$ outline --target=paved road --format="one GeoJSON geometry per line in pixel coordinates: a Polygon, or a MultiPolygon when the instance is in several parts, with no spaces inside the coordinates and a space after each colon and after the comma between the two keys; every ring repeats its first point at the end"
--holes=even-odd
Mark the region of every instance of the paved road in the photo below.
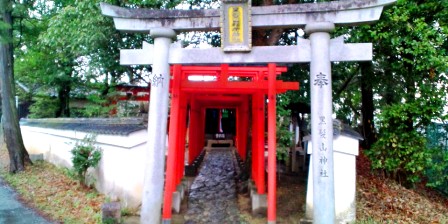
{"type": "Polygon", "coordinates": [[[31,209],[26,207],[16,199],[16,193],[4,184],[2,179],[0,179],[0,224],[49,224],[51,223],[40,216],[31,209]]]}

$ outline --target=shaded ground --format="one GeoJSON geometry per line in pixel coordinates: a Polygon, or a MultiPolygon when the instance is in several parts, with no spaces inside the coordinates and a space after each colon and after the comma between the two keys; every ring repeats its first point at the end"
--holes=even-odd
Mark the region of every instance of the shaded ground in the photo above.
{"type": "MultiPolygon", "coordinates": [[[[284,174],[278,174],[279,178],[277,180],[277,223],[298,223],[299,220],[304,217],[305,212],[306,190],[306,176],[304,172],[299,174],[292,175],[284,174]]],[[[266,215],[262,214],[252,215],[250,203],[250,198],[249,194],[239,195],[239,205],[243,218],[246,223],[263,224],[267,223],[266,215]]]]}
{"type": "Polygon", "coordinates": [[[407,189],[395,182],[377,175],[373,175],[370,171],[370,164],[367,158],[361,152],[357,160],[357,216],[358,220],[364,220],[371,221],[366,223],[433,223],[448,224],[448,196],[445,196],[434,190],[427,188],[422,184],[413,189],[407,189]]]}

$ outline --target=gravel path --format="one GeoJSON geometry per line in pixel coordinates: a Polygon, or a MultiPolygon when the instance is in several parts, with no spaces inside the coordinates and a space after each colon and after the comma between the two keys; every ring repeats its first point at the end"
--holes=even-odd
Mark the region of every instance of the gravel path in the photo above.
{"type": "Polygon", "coordinates": [[[205,157],[198,175],[195,179],[190,189],[188,205],[188,210],[185,216],[186,224],[219,223],[240,223],[237,201],[237,197],[235,179],[236,170],[235,169],[235,160],[232,149],[213,149],[205,155],[205,157]]]}

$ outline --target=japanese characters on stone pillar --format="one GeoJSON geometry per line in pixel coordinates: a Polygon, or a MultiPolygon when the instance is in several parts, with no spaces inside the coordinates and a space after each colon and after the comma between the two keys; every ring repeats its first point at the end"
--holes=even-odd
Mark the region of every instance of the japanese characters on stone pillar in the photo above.
{"type": "Polygon", "coordinates": [[[333,139],[332,110],[332,89],[331,70],[330,47],[330,33],[334,28],[334,24],[330,22],[315,22],[306,25],[305,32],[309,34],[311,53],[310,73],[311,97],[311,129],[313,145],[313,184],[314,192],[313,196],[314,204],[318,204],[314,210],[313,219],[314,223],[333,223],[335,219],[334,190],[333,155],[333,139]]]}

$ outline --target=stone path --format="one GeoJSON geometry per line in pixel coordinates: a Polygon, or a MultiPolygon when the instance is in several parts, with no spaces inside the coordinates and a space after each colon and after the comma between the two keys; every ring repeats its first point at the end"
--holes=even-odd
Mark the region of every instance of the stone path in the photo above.
{"type": "Polygon", "coordinates": [[[4,184],[2,179],[0,179],[0,224],[49,224],[49,222],[40,216],[31,209],[26,207],[16,199],[16,193],[4,184]]]}
{"type": "Polygon", "coordinates": [[[190,189],[188,205],[188,209],[185,215],[186,224],[219,223],[240,223],[237,201],[235,178],[236,171],[235,160],[232,150],[227,148],[225,149],[213,149],[205,155],[201,168],[190,189]]]}

